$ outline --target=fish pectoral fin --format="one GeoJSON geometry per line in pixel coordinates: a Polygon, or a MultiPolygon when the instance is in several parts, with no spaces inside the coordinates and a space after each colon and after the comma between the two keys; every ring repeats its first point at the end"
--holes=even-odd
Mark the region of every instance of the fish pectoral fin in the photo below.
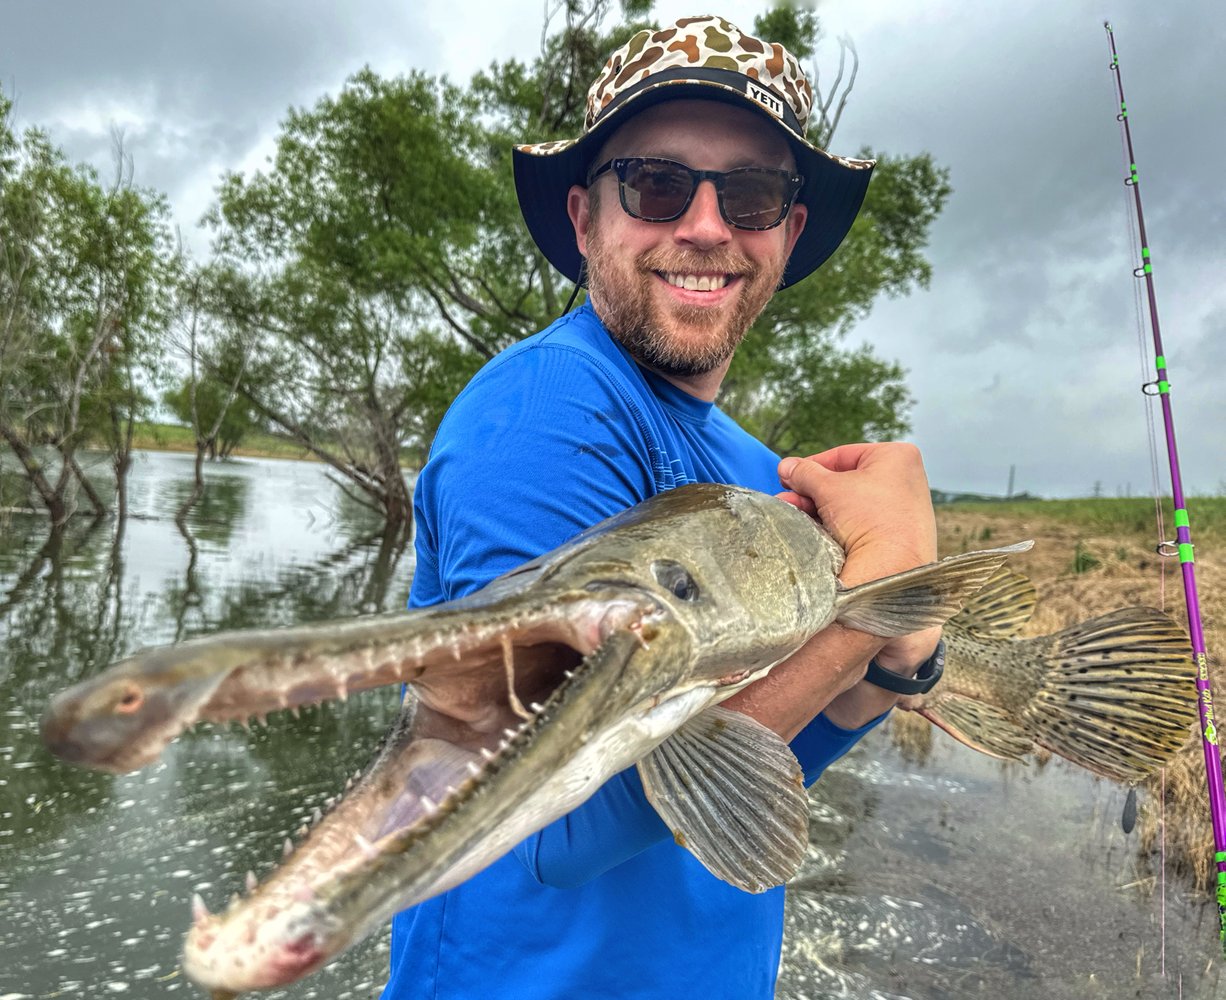
{"type": "Polygon", "coordinates": [[[637,765],[648,799],[672,831],[678,844],[687,848],[712,874],[745,891],[758,893],[783,883],[795,874],[805,855],[808,838],[808,805],[802,770],[793,753],[778,735],[742,713],[714,706],[688,722],[637,765]]]}
{"type": "Polygon", "coordinates": [[[1001,709],[962,695],[947,694],[926,703],[916,712],[958,741],[979,752],[1002,759],[1020,760],[1035,749],[1033,741],[1020,726],[1001,709]]]}
{"type": "Polygon", "coordinates": [[[1002,567],[992,576],[978,593],[973,596],[948,623],[989,638],[1010,638],[1016,635],[1031,617],[1037,602],[1036,588],[1026,576],[1002,567]]]}
{"type": "Polygon", "coordinates": [[[845,626],[877,636],[887,638],[905,635],[942,625],[960,610],[989,580],[1010,555],[1030,550],[1033,542],[1023,542],[1011,546],[963,554],[870,582],[839,592],[836,598],[836,621],[845,626]]]}

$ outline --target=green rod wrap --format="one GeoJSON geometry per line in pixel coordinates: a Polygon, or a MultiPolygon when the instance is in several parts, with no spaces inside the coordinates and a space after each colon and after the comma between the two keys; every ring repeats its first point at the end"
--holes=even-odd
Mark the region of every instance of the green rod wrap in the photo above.
{"type": "MultiPolygon", "coordinates": [[[[1190,522],[1186,509],[1179,508],[1174,511],[1174,523],[1176,527],[1190,527],[1190,522]]],[[[1218,852],[1221,856],[1217,860],[1220,862],[1226,860],[1226,852],[1218,852]]]]}

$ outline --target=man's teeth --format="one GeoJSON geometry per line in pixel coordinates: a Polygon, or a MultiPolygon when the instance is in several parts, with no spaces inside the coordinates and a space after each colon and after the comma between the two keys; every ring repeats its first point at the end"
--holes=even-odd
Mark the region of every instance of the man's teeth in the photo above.
{"type": "Polygon", "coordinates": [[[677,287],[689,290],[707,291],[721,289],[727,285],[729,278],[727,274],[714,276],[710,275],[700,275],[673,273],[663,273],[663,277],[668,283],[677,287]]]}

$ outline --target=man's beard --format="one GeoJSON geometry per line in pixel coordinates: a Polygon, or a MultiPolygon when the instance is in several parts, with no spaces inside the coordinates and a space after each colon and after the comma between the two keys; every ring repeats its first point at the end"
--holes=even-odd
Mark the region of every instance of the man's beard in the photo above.
{"type": "Polygon", "coordinates": [[[782,256],[764,266],[726,247],[704,253],[664,247],[645,252],[629,264],[602,240],[597,226],[592,228],[586,262],[589,288],[605,327],[641,364],[666,376],[687,377],[707,374],[727,362],[780,283],[787,260],[782,256]],[[655,272],[679,274],[722,273],[738,276],[741,285],[731,308],[713,308],[672,303],[664,308],[653,294],[652,284],[659,280],[655,272]],[[699,336],[686,341],[677,331],[679,327],[697,331],[699,336]]]}

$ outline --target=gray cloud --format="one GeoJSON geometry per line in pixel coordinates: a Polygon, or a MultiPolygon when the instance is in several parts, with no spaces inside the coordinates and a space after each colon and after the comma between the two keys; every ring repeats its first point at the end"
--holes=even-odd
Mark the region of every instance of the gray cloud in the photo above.
{"type": "MultiPolygon", "coordinates": [[[[860,77],[833,147],[850,152],[865,144],[894,153],[929,151],[950,170],[955,194],[931,233],[932,288],[903,299],[883,301],[849,337],[903,363],[916,398],[913,439],[923,448],[935,486],[1002,491],[1015,464],[1018,488],[1051,495],[1150,488],[1143,401],[1137,388],[1152,364],[1152,347],[1138,353],[1123,159],[1107,45],[1098,9],[1062,0],[1019,0],[1011,4],[828,0],[819,10],[829,34],[851,33],[861,56],[860,77]]],[[[455,5],[366,2],[360,5],[223,0],[208,4],[61,0],[7,4],[0,44],[0,80],[19,97],[18,120],[45,126],[70,157],[109,171],[109,125],[121,125],[141,183],[164,191],[189,234],[224,170],[259,168],[289,105],[310,105],[365,63],[388,75],[414,68],[462,80],[496,59],[533,57],[539,40],[541,7],[535,0],[467,4],[458,24],[455,5]]],[[[1190,489],[1215,489],[1225,476],[1226,422],[1214,376],[1226,367],[1226,203],[1218,177],[1226,152],[1218,56],[1226,47],[1226,28],[1211,0],[1162,5],[1116,0],[1114,18],[1153,252],[1186,481],[1190,489]]],[[[746,29],[766,4],[732,0],[718,8],[746,29]]],[[[693,11],[689,0],[660,0],[655,13],[663,22],[693,11]]],[[[827,66],[837,49],[827,40],[818,55],[827,66]]]]}

